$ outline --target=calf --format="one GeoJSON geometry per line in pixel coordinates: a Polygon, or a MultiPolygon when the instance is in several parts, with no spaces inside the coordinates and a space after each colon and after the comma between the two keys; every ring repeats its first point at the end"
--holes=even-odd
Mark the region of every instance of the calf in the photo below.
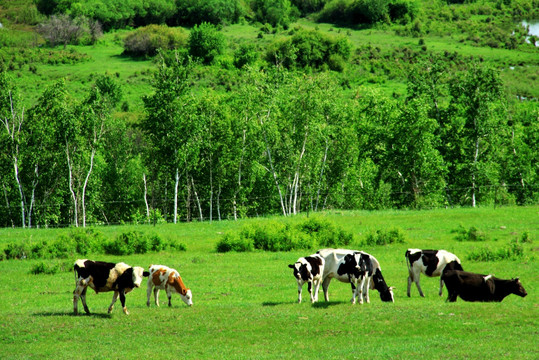
{"type": "Polygon", "coordinates": [[[288,265],[288,267],[294,269],[293,274],[297,281],[298,289],[298,303],[301,303],[302,299],[302,287],[304,283],[308,283],[308,290],[311,299],[311,303],[318,301],[318,294],[323,272],[324,272],[325,261],[320,255],[316,254],[306,257],[301,257],[293,264],[288,265]],[[314,292],[311,290],[314,284],[314,292]]]}
{"type": "Polygon", "coordinates": [[[122,262],[118,263],[112,263],[88,260],[84,259],[78,259],[74,265],[74,269],[76,280],[76,287],[73,293],[74,314],[78,314],[78,299],[81,298],[86,314],[90,313],[86,303],[86,294],[88,286],[92,288],[96,293],[114,291],[112,302],[108,309],[108,313],[111,313],[114,305],[119,295],[125,315],[129,315],[125,303],[125,295],[131,291],[136,287],[140,287],[143,277],[148,276],[142,267],[132,267],[122,262]]]}
{"type": "MultiPolygon", "coordinates": [[[[430,250],[408,249],[405,254],[409,272],[407,292],[408,298],[410,296],[411,285],[414,281],[421,297],[424,297],[419,281],[420,279],[420,274],[423,273],[427,276],[432,277],[440,276],[444,271],[451,270],[463,270],[459,258],[455,255],[444,250],[430,250]]],[[[440,277],[440,286],[439,295],[442,296],[443,283],[443,279],[440,277]]]]}
{"type": "Polygon", "coordinates": [[[185,304],[191,307],[193,303],[191,290],[185,286],[179,273],[174,269],[161,265],[150,265],[149,272],[149,277],[147,285],[147,306],[150,307],[150,300],[152,289],[153,287],[154,294],[154,298],[156,306],[159,306],[159,299],[158,301],[159,290],[166,290],[168,301],[168,306],[171,307],[171,300],[172,292],[178,293],[185,304]]]}
{"type": "Polygon", "coordinates": [[[340,281],[351,284],[353,296],[350,302],[355,303],[355,297],[359,295],[360,304],[363,298],[369,303],[369,289],[376,289],[380,294],[381,300],[385,302],[394,302],[393,291],[393,287],[388,287],[382,275],[380,265],[376,258],[371,255],[361,251],[348,250],[344,249],[322,249],[317,252],[325,261],[325,265],[322,280],[322,285],[326,302],[329,301],[328,291],[329,283],[333,277],[340,281]],[[356,284],[362,288],[357,290],[356,284]],[[370,266],[367,262],[370,261],[370,266]]]}
{"type": "Polygon", "coordinates": [[[523,297],[527,296],[527,293],[520,282],[518,277],[510,280],[505,280],[497,278],[491,275],[484,275],[456,270],[450,270],[443,273],[442,276],[448,290],[448,296],[447,301],[452,302],[456,302],[457,296],[466,301],[477,302],[501,302],[507,295],[514,294],[523,297]]]}

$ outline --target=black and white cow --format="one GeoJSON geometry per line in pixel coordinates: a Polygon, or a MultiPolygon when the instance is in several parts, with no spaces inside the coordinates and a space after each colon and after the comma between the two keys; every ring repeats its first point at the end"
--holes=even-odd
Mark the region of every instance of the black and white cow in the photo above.
{"type": "MultiPolygon", "coordinates": [[[[451,270],[463,270],[459,258],[455,255],[444,250],[430,250],[408,249],[405,254],[409,272],[408,280],[407,293],[408,297],[410,297],[411,285],[414,281],[421,297],[425,297],[420,286],[420,274],[423,273],[427,276],[432,277],[440,276],[444,271],[451,270]]],[[[439,295],[442,296],[443,280],[444,279],[440,278],[440,286],[439,295]]]]}
{"type": "Polygon", "coordinates": [[[342,249],[321,249],[316,253],[324,258],[325,262],[324,272],[322,278],[322,285],[326,302],[329,301],[328,289],[330,281],[334,278],[345,283],[351,283],[353,297],[350,301],[354,304],[357,296],[361,304],[364,300],[369,303],[369,289],[375,289],[379,291],[381,300],[385,302],[394,302],[393,291],[393,287],[388,287],[382,275],[380,265],[377,259],[371,255],[361,251],[342,249]]]}
{"type": "Polygon", "coordinates": [[[73,293],[74,314],[78,314],[78,299],[81,298],[86,313],[90,313],[86,303],[86,294],[88,286],[93,289],[96,293],[114,291],[112,302],[108,309],[110,314],[116,301],[119,295],[121,301],[124,313],[129,314],[125,305],[125,294],[140,286],[143,278],[150,274],[141,267],[132,267],[122,262],[118,263],[112,263],[88,260],[84,259],[78,259],[74,265],[74,269],[76,280],[76,287],[73,293]]]}
{"type": "Polygon", "coordinates": [[[308,283],[308,290],[312,303],[318,301],[318,294],[324,268],[325,261],[320,255],[316,254],[305,257],[301,257],[293,264],[288,265],[288,267],[292,268],[295,279],[296,277],[298,288],[298,303],[301,303],[302,299],[302,287],[304,283],[308,283]]]}
{"type": "Polygon", "coordinates": [[[492,275],[484,275],[468,272],[456,270],[450,270],[443,273],[442,276],[448,290],[448,296],[447,301],[451,302],[455,302],[458,296],[465,301],[478,302],[500,302],[511,293],[525,298],[527,293],[520,282],[519,277],[509,280],[505,280],[497,278],[492,275]]]}

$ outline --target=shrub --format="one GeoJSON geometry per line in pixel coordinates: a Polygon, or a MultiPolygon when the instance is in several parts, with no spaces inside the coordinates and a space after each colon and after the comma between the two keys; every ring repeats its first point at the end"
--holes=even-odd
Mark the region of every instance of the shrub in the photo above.
{"type": "Polygon", "coordinates": [[[516,243],[512,243],[504,247],[496,249],[492,249],[487,247],[477,250],[472,251],[467,257],[468,260],[475,261],[483,261],[488,262],[504,260],[519,260],[523,258],[524,254],[524,250],[522,246],[516,243]]]}
{"type": "Polygon", "coordinates": [[[243,44],[234,52],[234,58],[233,62],[235,67],[239,69],[247,65],[254,64],[258,59],[258,53],[255,45],[251,44],[243,44]]]}
{"type": "Polygon", "coordinates": [[[139,28],[128,35],[124,39],[124,53],[133,56],[152,56],[156,54],[158,49],[169,50],[187,47],[188,34],[181,28],[172,28],[165,25],[151,25],[139,28]]]}
{"type": "Polygon", "coordinates": [[[196,25],[191,31],[188,41],[189,54],[195,58],[200,59],[205,64],[210,64],[219,55],[223,53],[225,46],[225,37],[218,31],[217,27],[209,23],[203,23],[200,25],[196,25]]]}
{"type": "Polygon", "coordinates": [[[216,246],[216,252],[241,251],[251,251],[255,249],[266,251],[289,251],[303,249],[312,249],[316,247],[336,247],[349,245],[353,240],[353,235],[343,230],[338,228],[331,222],[325,219],[311,218],[297,224],[284,223],[275,221],[249,225],[242,228],[238,234],[225,234],[216,246]]]}
{"type": "Polygon", "coordinates": [[[37,275],[38,274],[47,274],[52,275],[61,272],[66,272],[72,270],[72,262],[64,262],[60,263],[56,262],[54,263],[42,261],[32,266],[30,273],[37,275]]]}
{"type": "Polygon", "coordinates": [[[29,249],[27,245],[22,243],[9,243],[5,249],[4,250],[5,257],[7,260],[12,259],[26,259],[29,253],[30,253],[29,249]]]}
{"type": "Polygon", "coordinates": [[[290,38],[277,40],[268,47],[266,54],[266,60],[271,63],[276,63],[288,68],[298,67],[303,68],[308,67],[320,69],[326,66],[333,70],[342,71],[344,61],[349,58],[351,51],[351,45],[349,40],[343,36],[333,36],[314,30],[308,30],[298,29],[290,38]]]}
{"type": "Polygon", "coordinates": [[[150,245],[147,239],[141,232],[137,231],[130,231],[132,232],[123,233],[117,236],[115,240],[105,244],[104,249],[106,254],[117,255],[121,255],[142,254],[146,253],[150,247],[150,245]]]}
{"type": "Polygon", "coordinates": [[[487,235],[479,230],[475,227],[474,226],[470,227],[467,231],[462,225],[457,229],[452,231],[453,233],[457,233],[457,236],[454,238],[458,241],[486,241],[487,239],[487,235]]]}
{"type": "Polygon", "coordinates": [[[405,243],[405,237],[401,230],[396,228],[386,231],[382,230],[378,230],[374,233],[368,234],[365,239],[362,243],[363,246],[384,245],[396,243],[405,243]]]}

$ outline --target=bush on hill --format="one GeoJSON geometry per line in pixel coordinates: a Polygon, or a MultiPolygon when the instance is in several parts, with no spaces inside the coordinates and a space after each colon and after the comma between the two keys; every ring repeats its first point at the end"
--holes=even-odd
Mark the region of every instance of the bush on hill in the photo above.
{"type": "Polygon", "coordinates": [[[135,56],[152,56],[156,54],[158,49],[169,50],[183,48],[187,47],[187,42],[188,36],[185,30],[181,28],[172,28],[165,25],[148,25],[150,26],[141,27],[127,35],[124,39],[124,53],[135,56]]]}

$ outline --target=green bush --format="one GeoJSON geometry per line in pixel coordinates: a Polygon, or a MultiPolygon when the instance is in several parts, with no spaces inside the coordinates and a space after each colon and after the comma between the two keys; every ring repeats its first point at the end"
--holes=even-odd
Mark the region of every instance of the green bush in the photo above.
{"type": "Polygon", "coordinates": [[[487,235],[473,226],[471,227],[467,230],[461,225],[458,229],[453,230],[452,232],[457,234],[455,238],[458,241],[486,241],[487,239],[487,235]]]}
{"type": "Polygon", "coordinates": [[[156,54],[158,49],[169,50],[183,48],[187,46],[188,34],[181,28],[172,28],[165,25],[151,25],[139,28],[128,35],[124,39],[124,53],[133,56],[152,56],[156,54]]]}
{"type": "Polygon", "coordinates": [[[524,256],[524,250],[522,246],[516,243],[512,243],[504,247],[496,249],[492,249],[487,247],[472,251],[467,257],[468,260],[475,261],[481,261],[490,262],[504,260],[521,260],[524,256]]]}
{"type": "Polygon", "coordinates": [[[200,60],[205,64],[211,64],[217,56],[223,53],[225,46],[225,38],[219,31],[216,26],[209,23],[201,23],[203,24],[197,25],[192,29],[188,39],[188,44],[189,54],[195,58],[200,60]]]}
{"type": "Polygon", "coordinates": [[[216,252],[263,250],[264,251],[289,251],[303,249],[312,249],[322,247],[339,247],[349,245],[353,240],[353,235],[343,230],[336,227],[335,224],[328,220],[319,218],[310,218],[296,224],[273,221],[248,225],[244,227],[236,234],[226,233],[216,246],[216,252]]]}
{"type": "Polygon", "coordinates": [[[287,68],[304,68],[308,67],[316,69],[322,69],[326,67],[332,70],[338,71],[342,71],[345,61],[349,58],[351,51],[351,45],[349,40],[343,36],[333,36],[314,30],[305,30],[300,28],[294,29],[292,37],[285,39],[280,39],[270,44],[266,52],[266,60],[270,63],[274,63],[282,65],[287,68]]]}
{"type": "Polygon", "coordinates": [[[67,272],[72,270],[73,263],[69,262],[61,262],[63,263],[53,262],[54,263],[42,261],[32,266],[30,273],[37,275],[38,274],[46,274],[50,275],[55,274],[61,272],[67,272]]]}
{"type": "Polygon", "coordinates": [[[254,64],[258,59],[259,55],[255,45],[251,44],[243,44],[234,52],[234,58],[233,63],[236,68],[240,69],[245,66],[254,64]]]}
{"type": "Polygon", "coordinates": [[[365,246],[382,245],[386,245],[396,243],[405,243],[405,237],[400,229],[392,229],[387,231],[383,230],[378,230],[374,233],[368,234],[365,239],[361,244],[365,246]]]}

